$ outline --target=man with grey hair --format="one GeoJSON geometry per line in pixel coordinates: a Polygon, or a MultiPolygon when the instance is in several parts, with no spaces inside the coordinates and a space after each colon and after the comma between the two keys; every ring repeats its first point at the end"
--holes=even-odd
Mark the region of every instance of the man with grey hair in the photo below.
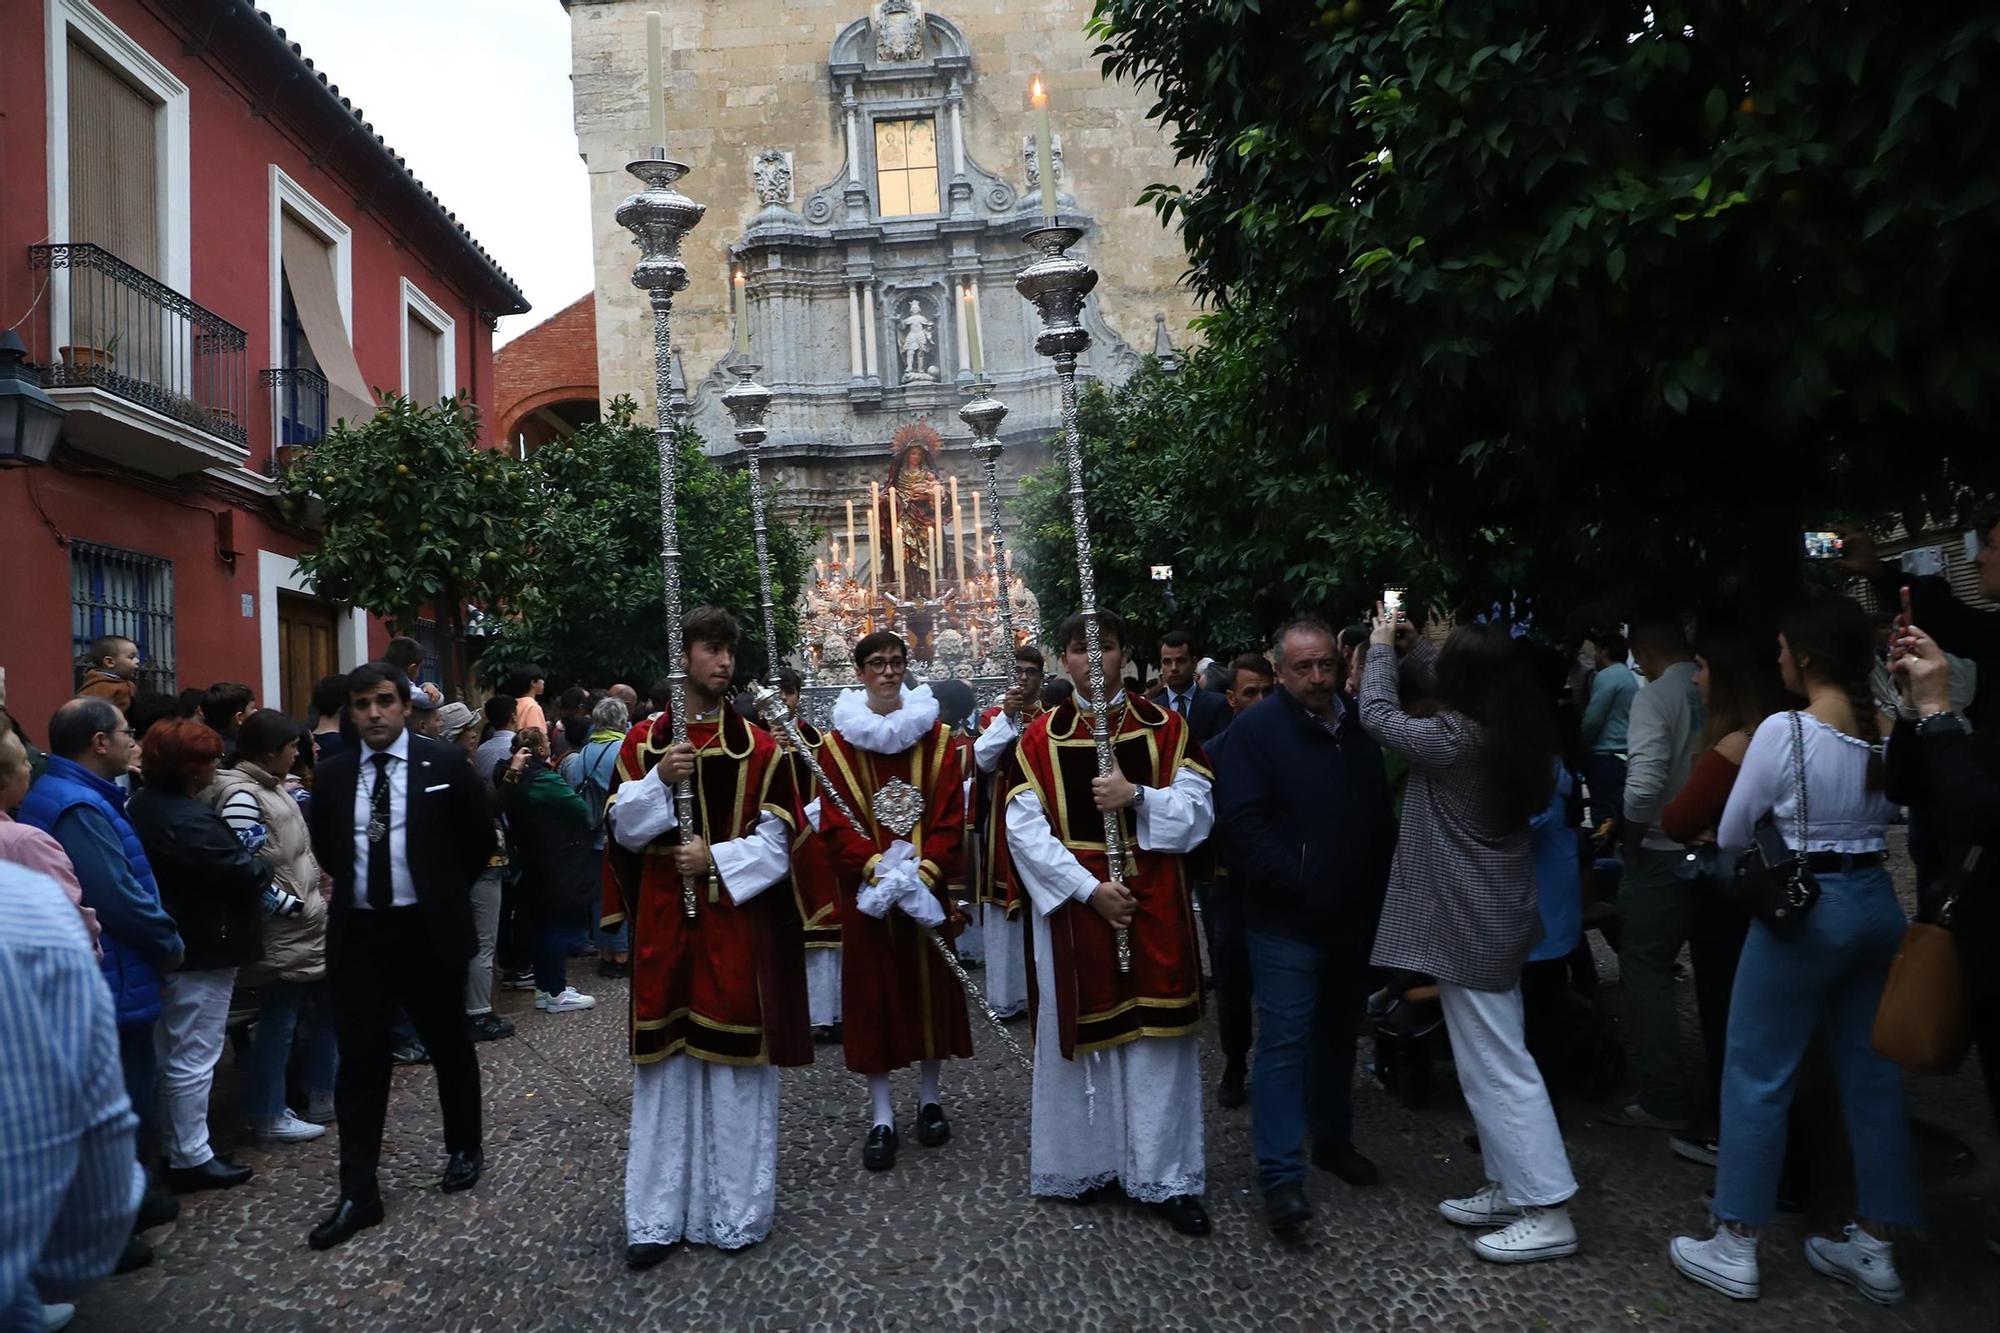
{"type": "Polygon", "coordinates": [[[1353,1186],[1374,1185],[1380,1173],[1353,1145],[1351,1089],[1357,1026],[1366,990],[1366,964],[1393,854],[1394,830],[1381,751],[1338,697],[1339,655],[1334,633],[1319,620],[1304,617],[1283,627],[1274,643],[1279,689],[1232,721],[1216,765],[1219,828],[1232,891],[1240,893],[1257,1013],[1256,1053],[1251,1084],[1254,1145],[1269,1224],[1282,1238],[1293,1238],[1313,1217],[1304,1189],[1307,1131],[1312,1137],[1311,1161],[1353,1186]]]}

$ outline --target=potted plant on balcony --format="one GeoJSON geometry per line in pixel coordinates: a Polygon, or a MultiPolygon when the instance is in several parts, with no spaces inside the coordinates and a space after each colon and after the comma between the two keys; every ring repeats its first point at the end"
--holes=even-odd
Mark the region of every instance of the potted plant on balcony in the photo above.
{"type": "Polygon", "coordinates": [[[65,366],[76,371],[114,370],[118,351],[123,335],[115,332],[99,347],[87,341],[63,345],[58,349],[65,366]]]}
{"type": "Polygon", "coordinates": [[[306,459],[310,451],[310,445],[295,443],[284,443],[276,446],[274,450],[274,460],[277,477],[283,478],[294,466],[306,459]]]}

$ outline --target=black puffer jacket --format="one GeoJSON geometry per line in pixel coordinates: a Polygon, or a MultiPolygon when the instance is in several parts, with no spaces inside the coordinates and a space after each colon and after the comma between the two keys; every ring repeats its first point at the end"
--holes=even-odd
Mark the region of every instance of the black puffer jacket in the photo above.
{"type": "Polygon", "coordinates": [[[598,893],[599,853],[593,848],[593,834],[584,802],[562,777],[536,756],[516,774],[505,763],[494,768],[494,783],[526,894],[540,920],[563,920],[583,916],[598,893]]]}
{"type": "Polygon", "coordinates": [[[272,866],[249,852],[220,816],[202,800],[147,787],[132,798],[126,812],[151,864],[166,911],[174,918],[187,949],[182,971],[238,967],[258,961],[263,955],[264,894],[272,880],[272,866]]]}

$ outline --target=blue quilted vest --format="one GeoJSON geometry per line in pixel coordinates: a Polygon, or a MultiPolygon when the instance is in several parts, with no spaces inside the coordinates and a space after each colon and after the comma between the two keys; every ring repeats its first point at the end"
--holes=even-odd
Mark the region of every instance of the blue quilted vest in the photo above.
{"type": "MultiPolygon", "coordinates": [[[[34,782],[16,817],[53,835],[58,820],[71,809],[85,805],[99,812],[115,828],[135,877],[142,889],[157,899],[159,891],[140,840],[124,814],[125,794],[120,788],[68,759],[51,755],[46,772],[34,782]]],[[[153,965],[108,929],[101,935],[102,969],[115,1000],[117,1022],[121,1025],[152,1022],[161,1012],[161,977],[153,965]]],[[[92,904],[92,885],[83,884],[85,906],[92,904]]]]}

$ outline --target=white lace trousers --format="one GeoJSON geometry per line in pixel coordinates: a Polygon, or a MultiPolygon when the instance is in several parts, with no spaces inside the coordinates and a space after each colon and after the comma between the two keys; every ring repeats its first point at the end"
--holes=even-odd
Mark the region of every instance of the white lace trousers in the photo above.
{"type": "Polygon", "coordinates": [[[837,947],[813,947],[805,949],[805,955],[810,1023],[816,1027],[828,1026],[841,1021],[841,980],[842,950],[837,947]]]}
{"type": "Polygon", "coordinates": [[[732,1250],[756,1243],[769,1236],[773,1224],[778,1144],[779,1078],[771,1065],[726,1066],[678,1054],[656,1063],[636,1065],[626,1188],[628,1235],[630,1243],[672,1243],[680,1240],[732,1250]]]}
{"type": "MultiPolygon", "coordinates": [[[[1205,1190],[1205,1155],[1198,1036],[1144,1038],[1070,1060],[1062,1058],[1055,1003],[1048,1002],[1038,1009],[1031,1108],[1031,1192],[1038,1197],[1074,1197],[1115,1179],[1134,1201],[1156,1202],[1205,1190]]],[[[1045,998],[1054,996],[1053,951],[1045,918],[1035,914],[1038,981],[1045,998]]]]}
{"type": "MultiPolygon", "coordinates": [[[[1025,939],[1022,924],[1018,918],[1010,921],[1002,907],[988,903],[980,906],[981,917],[979,929],[966,932],[967,937],[982,936],[986,968],[984,990],[988,1002],[997,1014],[1004,1017],[1020,1013],[1027,1008],[1027,988],[1025,966],[1025,939]]],[[[1024,906],[1023,911],[1033,910],[1024,906]]]]}

